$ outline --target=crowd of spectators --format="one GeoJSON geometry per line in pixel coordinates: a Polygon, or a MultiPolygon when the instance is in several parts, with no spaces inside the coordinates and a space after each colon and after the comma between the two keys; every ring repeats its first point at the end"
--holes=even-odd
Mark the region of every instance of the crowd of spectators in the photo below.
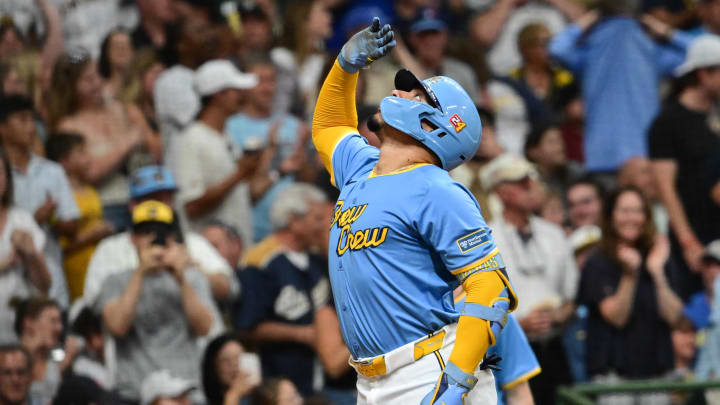
{"type": "MultiPolygon", "coordinates": [[[[483,140],[474,158],[450,173],[478,199],[520,300],[514,315],[542,369],[507,384],[528,383],[537,404],[554,404],[557,386],[590,381],[609,385],[639,379],[687,380],[720,378],[720,302],[713,293],[720,285],[720,0],[300,0],[2,0],[0,14],[0,404],[237,405],[355,404],[355,381],[334,308],[327,267],[328,231],[338,195],[309,140],[314,104],[323,79],[344,41],[377,16],[394,27],[397,49],[360,74],[357,98],[360,133],[375,147],[379,141],[365,122],[391,90],[396,69],[406,67],[422,78],[446,74],[459,82],[475,101],[483,122],[483,140]]],[[[605,395],[598,401],[609,404],[679,404],[691,397],[654,393],[605,395]]],[[[528,404],[528,396],[507,396],[509,404],[528,404]]]]}

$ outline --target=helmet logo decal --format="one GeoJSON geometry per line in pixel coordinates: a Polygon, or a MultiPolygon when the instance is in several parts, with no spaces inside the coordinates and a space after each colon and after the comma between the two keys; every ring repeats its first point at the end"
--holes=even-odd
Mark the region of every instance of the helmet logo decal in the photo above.
{"type": "Polygon", "coordinates": [[[464,129],[467,125],[460,117],[457,113],[452,115],[449,119],[450,124],[453,126],[457,133],[464,129]]]}

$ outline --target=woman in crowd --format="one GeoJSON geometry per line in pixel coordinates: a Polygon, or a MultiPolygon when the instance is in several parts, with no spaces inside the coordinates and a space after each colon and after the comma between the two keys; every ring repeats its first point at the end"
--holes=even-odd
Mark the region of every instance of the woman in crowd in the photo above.
{"type": "Polygon", "coordinates": [[[133,168],[157,162],[162,158],[162,143],[158,134],[151,130],[139,109],[135,105],[102,99],[102,83],[97,71],[97,65],[86,52],[78,51],[63,55],[55,66],[49,99],[48,108],[50,127],[60,131],[77,133],[85,137],[91,161],[88,178],[89,182],[97,188],[104,207],[103,216],[119,230],[126,228],[129,223],[129,214],[126,209],[129,198],[127,175],[133,168]]]}
{"type": "Polygon", "coordinates": [[[14,327],[22,346],[31,353],[33,361],[32,368],[33,383],[30,389],[31,396],[43,399],[38,403],[47,404],[52,401],[61,383],[62,373],[67,366],[71,364],[77,352],[74,340],[69,340],[63,358],[55,358],[52,350],[58,348],[63,328],[60,308],[56,302],[48,298],[42,297],[31,297],[25,300],[19,299],[14,300],[11,305],[16,308],[16,315],[14,327]]]}
{"type": "Polygon", "coordinates": [[[238,340],[229,335],[223,335],[216,338],[208,344],[202,362],[202,383],[204,392],[208,405],[233,405],[246,404],[248,394],[260,381],[251,381],[252,377],[240,368],[240,359],[245,350],[238,340]]]}
{"type": "Polygon", "coordinates": [[[553,192],[564,195],[569,185],[580,178],[584,173],[581,165],[576,162],[568,160],[562,133],[559,127],[550,122],[535,124],[527,136],[524,149],[527,159],[535,164],[544,182],[553,192]]]}
{"type": "Polygon", "coordinates": [[[102,43],[101,47],[101,51],[98,63],[98,70],[100,75],[104,81],[103,89],[106,97],[117,98],[128,82],[128,75],[134,55],[134,51],[131,38],[128,32],[123,29],[118,29],[109,33],[102,43]]]}
{"type": "Polygon", "coordinates": [[[0,302],[0,343],[9,343],[17,339],[13,330],[15,315],[14,311],[10,308],[10,300],[12,296],[25,298],[35,292],[46,294],[51,284],[50,275],[45,263],[42,253],[45,241],[45,234],[39,227],[31,214],[13,206],[13,185],[10,165],[0,149],[0,295],[2,302],[0,302]]]}
{"type": "Polygon", "coordinates": [[[131,103],[137,106],[152,129],[158,131],[158,126],[154,104],[154,96],[153,91],[156,79],[165,70],[165,66],[159,59],[154,50],[145,48],[137,52],[132,64],[129,69],[129,81],[118,96],[120,100],[127,103],[131,103]]]}
{"type": "MultiPolygon", "coordinates": [[[[662,377],[673,369],[673,349],[671,339],[671,329],[681,317],[683,304],[671,288],[666,275],[674,264],[670,259],[670,247],[667,238],[655,231],[649,204],[640,191],[632,187],[623,187],[611,194],[603,209],[602,237],[599,249],[589,256],[582,271],[578,301],[589,309],[587,332],[587,373],[595,382],[616,383],[631,379],[662,377]]],[[[600,397],[600,404],[618,404],[631,403],[635,399],[630,393],[600,397]]],[[[662,394],[643,394],[647,403],[660,404],[670,403],[669,396],[662,394]]]]}
{"type": "Polygon", "coordinates": [[[284,23],[284,32],[281,41],[281,47],[274,50],[273,60],[286,62],[283,66],[297,76],[299,93],[304,106],[311,108],[315,103],[315,98],[318,91],[322,73],[328,58],[327,54],[324,49],[324,43],[332,34],[332,18],[325,1],[315,0],[314,1],[294,2],[289,6],[284,23]]]}

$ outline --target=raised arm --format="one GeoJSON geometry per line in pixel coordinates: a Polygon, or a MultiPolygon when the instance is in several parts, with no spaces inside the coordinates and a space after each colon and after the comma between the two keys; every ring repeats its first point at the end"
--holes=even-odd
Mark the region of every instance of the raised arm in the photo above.
{"type": "Polygon", "coordinates": [[[380,20],[376,17],[370,26],[354,35],[343,47],[320,91],[313,116],[312,133],[313,141],[327,170],[332,174],[332,154],[335,147],[342,138],[349,133],[357,133],[357,113],[355,103],[355,93],[358,76],[357,72],[362,68],[367,66],[375,60],[389,53],[395,45],[394,36],[389,25],[380,27],[380,20]]]}
{"type": "Polygon", "coordinates": [[[64,41],[62,27],[62,19],[58,10],[49,0],[38,0],[37,2],[44,16],[47,29],[47,38],[43,46],[42,53],[42,77],[50,77],[55,62],[64,49],[64,41]]]}

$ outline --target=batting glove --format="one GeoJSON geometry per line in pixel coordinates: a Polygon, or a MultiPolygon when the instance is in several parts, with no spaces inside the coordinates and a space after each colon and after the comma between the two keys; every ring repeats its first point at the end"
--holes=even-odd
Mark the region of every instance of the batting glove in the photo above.
{"type": "Polygon", "coordinates": [[[474,386],[477,381],[476,377],[463,371],[453,363],[448,362],[435,387],[422,400],[420,405],[463,405],[465,396],[474,386]]]}
{"type": "Polygon", "coordinates": [[[367,66],[374,61],[388,54],[396,45],[393,32],[389,24],[380,27],[380,21],[378,17],[375,17],[370,26],[362,30],[354,35],[346,42],[337,58],[340,65],[347,73],[354,73],[367,66]]]}

